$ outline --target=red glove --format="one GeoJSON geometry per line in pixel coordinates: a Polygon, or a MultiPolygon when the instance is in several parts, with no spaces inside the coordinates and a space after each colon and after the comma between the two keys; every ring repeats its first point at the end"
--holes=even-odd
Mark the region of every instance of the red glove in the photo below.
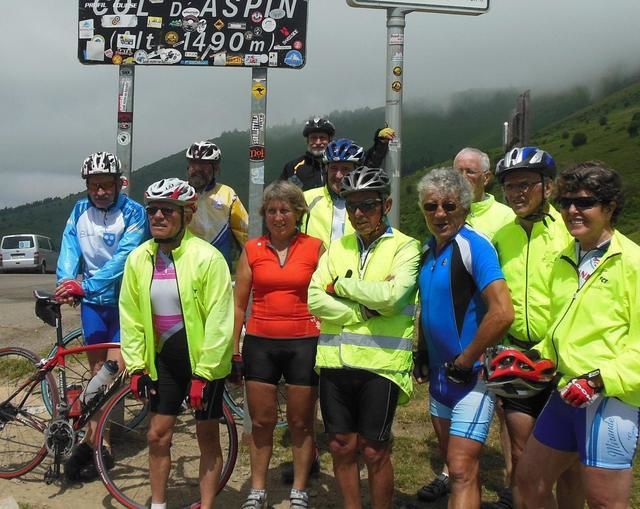
{"type": "Polygon", "coordinates": [[[68,295],[77,298],[81,298],[85,296],[85,293],[80,283],[76,280],[64,280],[61,284],[68,295]]]}
{"type": "Polygon", "coordinates": [[[137,400],[144,400],[148,399],[151,395],[156,393],[155,389],[155,385],[149,375],[144,373],[139,372],[131,375],[130,387],[134,396],[137,400]]]}
{"type": "Polygon", "coordinates": [[[204,379],[194,375],[192,378],[189,391],[189,404],[192,409],[197,410],[204,410],[205,391],[207,390],[209,382],[204,379]]]}
{"type": "Polygon", "coordinates": [[[598,396],[600,390],[590,384],[589,379],[580,377],[572,379],[560,392],[560,396],[565,402],[574,407],[583,408],[593,403],[598,396]]]}

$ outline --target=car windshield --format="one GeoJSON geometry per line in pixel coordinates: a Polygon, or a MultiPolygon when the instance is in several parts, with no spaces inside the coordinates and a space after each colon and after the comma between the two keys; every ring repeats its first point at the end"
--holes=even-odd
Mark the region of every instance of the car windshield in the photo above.
{"type": "Polygon", "coordinates": [[[34,247],[33,242],[33,238],[29,236],[14,236],[3,238],[2,245],[2,249],[26,249],[34,247]]]}

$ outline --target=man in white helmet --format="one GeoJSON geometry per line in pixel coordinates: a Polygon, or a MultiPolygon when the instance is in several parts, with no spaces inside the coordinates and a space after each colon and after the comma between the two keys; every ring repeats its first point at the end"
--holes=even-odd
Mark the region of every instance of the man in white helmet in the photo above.
{"type": "Polygon", "coordinates": [[[189,183],[199,195],[197,209],[189,226],[189,230],[197,236],[210,243],[222,253],[230,268],[234,241],[240,247],[244,246],[248,237],[248,215],[246,210],[235,191],[230,187],[216,181],[220,171],[221,152],[217,145],[208,141],[194,142],[185,153],[188,163],[187,175],[189,183]]]}
{"type": "MultiPolygon", "coordinates": [[[[149,236],[147,218],[144,207],[120,192],[123,185],[120,162],[115,155],[107,152],[97,152],[86,158],[81,169],[81,176],[86,181],[87,195],[76,203],[66,224],[62,238],[60,253],[57,265],[57,284],[55,295],[59,301],[74,305],[79,302],[81,306],[81,319],[85,344],[120,342],[120,326],[118,308],[118,296],[126,258],[132,250],[142,243],[149,236]]],[[[65,476],[69,481],[94,480],[98,475],[93,462],[93,431],[97,422],[97,417],[89,424],[85,441],[77,447],[73,454],[65,464],[65,476]]],[[[123,362],[118,349],[86,352],[93,375],[107,359],[116,360],[121,371],[123,362]]]]}

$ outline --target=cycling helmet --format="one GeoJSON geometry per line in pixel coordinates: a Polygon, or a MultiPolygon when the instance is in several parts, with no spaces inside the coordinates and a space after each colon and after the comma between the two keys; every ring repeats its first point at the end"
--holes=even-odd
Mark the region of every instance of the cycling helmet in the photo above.
{"type": "Polygon", "coordinates": [[[83,179],[87,179],[89,176],[96,175],[112,175],[119,176],[121,173],[121,164],[117,157],[111,153],[107,152],[97,152],[92,154],[84,160],[81,169],[81,175],[83,179]]]}
{"type": "Polygon", "coordinates": [[[554,362],[548,359],[541,359],[530,353],[526,353],[516,349],[501,347],[488,348],[485,357],[485,375],[487,389],[502,397],[519,399],[534,396],[547,388],[554,378],[556,370],[554,362]]]}
{"type": "Polygon", "coordinates": [[[195,160],[210,161],[212,162],[220,160],[221,156],[221,151],[216,144],[208,141],[200,141],[192,144],[186,151],[186,158],[190,160],[195,160]]]}
{"type": "Polygon", "coordinates": [[[197,199],[197,195],[193,187],[186,182],[177,178],[167,178],[154,183],[149,186],[145,192],[144,197],[144,202],[146,206],[151,202],[167,202],[184,207],[188,207],[195,208],[197,199]]]}
{"type": "Polygon", "coordinates": [[[380,168],[370,168],[366,166],[360,166],[343,177],[341,185],[341,190],[340,195],[344,197],[355,192],[362,191],[376,191],[384,195],[390,195],[390,179],[386,171],[380,168]]]}
{"type": "Polygon", "coordinates": [[[355,164],[360,163],[363,158],[364,154],[363,148],[355,144],[352,140],[346,139],[339,139],[333,141],[328,144],[323,157],[323,161],[326,163],[333,162],[350,162],[355,164]]]}
{"type": "Polygon", "coordinates": [[[505,154],[504,158],[497,163],[495,175],[498,180],[502,185],[506,176],[515,171],[531,171],[552,179],[556,177],[556,166],[554,161],[549,153],[536,147],[516,147],[505,154]]]}
{"type": "Polygon", "coordinates": [[[305,138],[309,136],[312,132],[322,132],[327,133],[329,137],[333,137],[335,133],[335,128],[333,124],[327,119],[320,117],[313,117],[306,121],[304,128],[302,133],[305,138]]]}

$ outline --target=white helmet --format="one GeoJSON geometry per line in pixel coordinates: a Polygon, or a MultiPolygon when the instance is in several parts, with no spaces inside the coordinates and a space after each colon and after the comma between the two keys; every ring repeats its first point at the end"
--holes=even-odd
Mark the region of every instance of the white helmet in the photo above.
{"type": "Polygon", "coordinates": [[[167,178],[154,183],[149,186],[145,192],[144,197],[144,202],[146,206],[151,202],[169,202],[179,206],[195,208],[197,199],[197,194],[193,187],[183,180],[176,178],[167,178]]]}
{"type": "Polygon", "coordinates": [[[340,195],[344,197],[355,192],[362,191],[376,191],[383,195],[388,196],[390,193],[390,179],[386,171],[380,168],[370,168],[366,166],[361,166],[344,176],[341,183],[341,190],[340,195]]]}
{"type": "Polygon", "coordinates": [[[192,144],[186,151],[186,159],[193,160],[212,161],[211,162],[220,160],[221,156],[221,151],[216,144],[208,141],[200,141],[192,144]]]}
{"type": "Polygon", "coordinates": [[[85,159],[81,168],[81,175],[83,179],[87,179],[89,176],[96,175],[113,175],[117,176],[121,174],[121,164],[117,157],[111,153],[107,152],[95,152],[85,159]]]}

